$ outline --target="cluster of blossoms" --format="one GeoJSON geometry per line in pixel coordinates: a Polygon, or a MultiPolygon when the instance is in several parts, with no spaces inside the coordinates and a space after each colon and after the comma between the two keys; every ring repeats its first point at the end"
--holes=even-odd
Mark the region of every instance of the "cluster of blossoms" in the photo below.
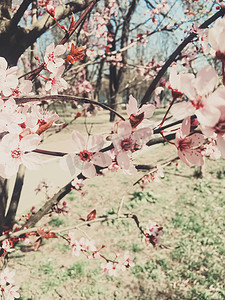
{"type": "Polygon", "coordinates": [[[102,13],[97,12],[92,15],[92,18],[85,22],[82,28],[81,33],[82,40],[86,41],[87,48],[90,49],[85,53],[92,61],[95,56],[99,55],[103,57],[107,51],[111,48],[111,44],[113,38],[108,31],[107,26],[111,17],[118,15],[118,5],[114,0],[110,0],[107,5],[107,7],[104,7],[102,13]]]}
{"type": "Polygon", "coordinates": [[[163,178],[164,176],[162,168],[159,164],[156,171],[155,169],[155,171],[150,173],[151,174],[147,174],[141,179],[140,183],[140,186],[142,190],[145,189],[146,185],[148,185],[150,183],[154,182],[159,183],[160,181],[160,177],[163,178]]]}
{"type": "Polygon", "coordinates": [[[103,248],[104,248],[104,244],[98,251],[94,244],[94,242],[95,241],[86,239],[83,237],[78,241],[74,232],[69,232],[68,234],[67,243],[72,249],[72,255],[76,256],[80,256],[81,252],[82,253],[86,255],[88,259],[94,258],[98,258],[100,255],[99,251],[103,248]]]}
{"type": "Polygon", "coordinates": [[[1,299],[12,300],[16,298],[17,300],[20,296],[20,294],[18,292],[18,287],[14,285],[14,281],[15,271],[10,271],[9,268],[5,268],[0,274],[0,297],[1,299]]]}
{"type": "Polygon", "coordinates": [[[150,243],[151,244],[155,247],[161,244],[161,240],[162,232],[163,227],[160,226],[156,223],[150,220],[148,224],[146,225],[146,229],[144,238],[144,242],[148,244],[150,243]]]}
{"type": "Polygon", "coordinates": [[[129,120],[117,122],[112,134],[111,140],[114,147],[111,151],[103,152],[103,147],[106,142],[102,136],[89,136],[86,140],[78,131],[74,130],[72,133],[72,143],[75,154],[71,153],[63,157],[61,161],[61,166],[65,169],[69,169],[71,175],[77,175],[81,173],[88,178],[94,177],[97,173],[96,166],[103,168],[109,167],[111,169],[118,165],[126,174],[133,174],[137,171],[132,162],[131,156],[133,152],[139,149],[149,140],[152,133],[152,123],[146,119],[152,116],[155,108],[153,104],[144,105],[140,110],[138,108],[136,99],[132,95],[127,106],[127,112],[129,120]]]}
{"type": "Polygon", "coordinates": [[[167,0],[162,0],[160,3],[155,6],[155,8],[151,9],[150,12],[150,16],[152,20],[153,23],[157,24],[159,21],[157,17],[158,16],[160,16],[162,14],[166,14],[168,12],[170,7],[168,3],[167,4],[167,0]]]}
{"type": "Polygon", "coordinates": [[[132,267],[136,266],[135,265],[133,261],[134,257],[128,252],[130,251],[126,251],[123,256],[120,256],[120,254],[116,254],[116,257],[114,261],[107,261],[106,263],[102,263],[101,266],[105,275],[113,276],[117,276],[118,275],[118,271],[124,271],[129,268],[132,267]]]}
{"type": "MultiPolygon", "coordinates": [[[[173,98],[179,98],[178,102],[172,106],[171,110],[174,117],[180,118],[184,118],[181,129],[176,133],[175,145],[178,150],[178,154],[182,161],[189,165],[189,163],[197,165],[201,165],[204,163],[203,159],[203,155],[215,157],[219,157],[218,150],[225,159],[225,88],[221,83],[220,79],[216,71],[213,67],[208,65],[202,68],[195,76],[191,73],[183,72],[177,73],[177,66],[173,67],[170,73],[170,87],[172,90],[173,98]],[[200,127],[203,134],[199,133],[195,133],[191,130],[192,126],[190,116],[196,114],[200,127]],[[202,145],[207,137],[208,139],[206,146],[207,150],[202,149],[202,145]],[[191,101],[183,101],[184,96],[191,101]],[[213,143],[211,146],[210,141],[213,143]]],[[[212,28],[206,30],[204,37],[201,32],[201,41],[203,39],[205,45],[211,45],[211,54],[214,54],[216,59],[221,60],[222,64],[223,85],[224,83],[225,50],[223,36],[225,25],[225,17],[217,20],[212,28]]]]}
{"type": "Polygon", "coordinates": [[[135,67],[136,72],[140,75],[143,79],[144,80],[148,81],[153,79],[156,75],[164,63],[162,61],[156,62],[153,58],[151,61],[145,64],[135,67]]]}
{"type": "Polygon", "coordinates": [[[83,237],[78,240],[77,241],[76,236],[74,232],[69,232],[68,234],[67,243],[72,249],[72,255],[79,257],[81,253],[85,255],[88,259],[100,258],[100,257],[107,261],[105,262],[107,263],[103,263],[102,262],[101,267],[103,270],[104,274],[106,274],[110,276],[117,276],[117,272],[122,270],[123,271],[124,271],[130,267],[133,267],[134,265],[133,261],[134,257],[128,253],[130,251],[126,251],[123,256],[120,256],[120,254],[116,254],[116,256],[114,260],[109,260],[103,256],[99,251],[106,247],[103,244],[100,249],[97,249],[93,241],[83,237]]]}

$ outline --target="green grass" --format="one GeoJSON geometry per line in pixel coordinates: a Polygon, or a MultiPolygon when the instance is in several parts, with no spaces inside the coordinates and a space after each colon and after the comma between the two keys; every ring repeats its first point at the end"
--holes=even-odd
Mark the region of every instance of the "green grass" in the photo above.
{"type": "MultiPolygon", "coordinates": [[[[130,180],[122,174],[117,176],[117,183],[119,188],[112,190],[112,182],[106,177],[96,178],[94,182],[88,182],[86,189],[89,193],[83,198],[80,192],[72,191],[68,197],[71,201],[71,215],[66,217],[66,223],[62,217],[54,217],[49,223],[50,227],[67,226],[80,222],[79,217],[85,217],[93,209],[97,209],[97,215],[113,215],[117,213],[120,202],[123,196],[122,213],[131,212],[137,215],[144,229],[149,219],[163,226],[162,248],[157,248],[144,244],[141,236],[133,220],[120,220],[110,221],[82,228],[89,236],[95,240],[97,246],[106,245],[102,252],[107,258],[114,259],[116,252],[123,253],[128,249],[135,257],[135,267],[115,277],[103,276],[101,267],[102,259],[87,260],[85,256],[76,257],[71,255],[71,249],[65,245],[65,240],[55,239],[47,242],[36,252],[30,252],[24,253],[22,247],[18,247],[14,253],[10,254],[12,267],[20,274],[27,274],[20,283],[21,289],[21,299],[85,299],[96,300],[100,299],[135,300],[193,300],[225,300],[225,238],[224,234],[225,196],[224,160],[220,160],[216,162],[206,160],[206,176],[202,178],[194,178],[194,168],[188,168],[182,163],[179,168],[173,165],[169,166],[165,169],[165,177],[160,184],[149,184],[144,191],[137,187],[132,185],[135,180],[130,180]]],[[[158,152],[166,153],[170,146],[166,145],[159,148],[158,152]]],[[[84,236],[83,232],[76,231],[77,237],[84,236]]]]}

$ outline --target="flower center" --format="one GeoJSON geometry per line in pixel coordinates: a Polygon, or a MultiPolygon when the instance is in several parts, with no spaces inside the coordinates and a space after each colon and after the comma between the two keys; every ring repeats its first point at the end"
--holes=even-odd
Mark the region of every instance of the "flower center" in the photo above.
{"type": "Polygon", "coordinates": [[[41,126],[47,124],[47,122],[45,120],[41,119],[39,119],[37,123],[40,127],[41,126]]]}
{"type": "Polygon", "coordinates": [[[93,153],[86,151],[88,150],[83,150],[79,155],[81,160],[84,161],[90,161],[92,154],[93,153]]]}
{"type": "Polygon", "coordinates": [[[129,138],[126,138],[122,140],[120,145],[123,151],[128,151],[133,149],[134,143],[134,142],[131,137],[127,137],[129,138]]]}
{"type": "Polygon", "coordinates": [[[182,151],[186,151],[184,150],[190,149],[191,144],[191,140],[183,139],[182,138],[179,142],[178,150],[179,149],[182,151]]]}
{"type": "Polygon", "coordinates": [[[192,99],[191,103],[195,108],[197,110],[204,107],[203,102],[201,98],[193,100],[192,99]]]}
{"type": "Polygon", "coordinates": [[[12,158],[18,159],[21,158],[22,154],[22,151],[18,148],[16,149],[11,151],[11,154],[12,158]]]}
{"type": "Polygon", "coordinates": [[[132,128],[135,128],[143,121],[144,117],[144,112],[141,112],[143,113],[137,115],[131,114],[129,119],[130,121],[130,125],[131,123],[132,128]]]}
{"type": "Polygon", "coordinates": [[[224,134],[225,132],[225,120],[221,121],[220,121],[215,125],[214,129],[215,127],[215,133],[220,134],[224,134]]]}
{"type": "Polygon", "coordinates": [[[54,59],[54,54],[52,53],[51,52],[48,56],[48,60],[54,62],[55,62],[54,59]]]}

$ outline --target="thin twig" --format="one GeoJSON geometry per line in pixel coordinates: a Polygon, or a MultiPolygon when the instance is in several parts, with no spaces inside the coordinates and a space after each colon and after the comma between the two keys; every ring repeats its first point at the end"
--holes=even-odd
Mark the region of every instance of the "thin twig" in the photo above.
{"type": "Polygon", "coordinates": [[[64,101],[66,102],[75,100],[76,101],[80,101],[85,103],[89,103],[100,106],[101,107],[112,112],[113,113],[123,120],[125,120],[123,116],[107,105],[93,100],[88,98],[75,96],[67,95],[47,95],[45,96],[25,97],[14,98],[17,104],[21,104],[31,102],[51,101],[55,101],[53,100],[60,101],[64,101]]]}
{"type": "MultiPolygon", "coordinates": [[[[155,78],[151,83],[144,96],[141,102],[141,106],[146,103],[150,99],[151,95],[155,89],[155,88],[162,77],[171,64],[181,52],[185,47],[188,44],[193,40],[193,38],[197,36],[197,34],[193,32],[177,47],[177,48],[171,55],[162,67],[155,78]]],[[[222,7],[220,10],[198,27],[202,29],[206,28],[217,19],[225,14],[225,7],[222,7]]]]}

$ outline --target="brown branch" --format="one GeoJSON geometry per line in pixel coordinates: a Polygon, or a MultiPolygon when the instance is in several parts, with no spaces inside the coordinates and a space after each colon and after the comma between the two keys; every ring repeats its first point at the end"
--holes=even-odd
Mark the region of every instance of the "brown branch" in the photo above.
{"type": "Polygon", "coordinates": [[[0,196],[0,236],[4,229],[5,212],[6,208],[6,207],[8,196],[8,180],[1,177],[0,178],[0,191],[1,189],[0,196]]]}
{"type": "Polygon", "coordinates": [[[92,1],[85,10],[75,24],[74,27],[73,31],[69,33],[66,33],[64,37],[59,44],[60,44],[64,45],[73,34],[76,30],[82,23],[86,18],[87,16],[99,0],[92,0],[92,1]]]}
{"type": "Polygon", "coordinates": [[[51,210],[53,206],[54,206],[66,195],[71,191],[73,187],[72,186],[70,181],[68,184],[63,187],[49,200],[43,205],[35,215],[31,216],[29,220],[24,224],[23,228],[26,227],[32,227],[43,217],[51,210]]]}
{"type": "MultiPolygon", "coordinates": [[[[78,229],[83,226],[91,225],[98,222],[104,222],[113,220],[118,219],[133,219],[138,228],[141,232],[143,234],[145,233],[140,225],[139,218],[135,215],[130,213],[125,213],[127,214],[117,215],[119,214],[111,215],[104,215],[94,219],[95,220],[88,221],[84,221],[78,224],[71,226],[58,229],[50,228],[47,229],[48,232],[52,232],[58,234],[62,232],[67,232],[70,230],[74,229],[78,229]]],[[[7,234],[0,236],[0,242],[6,239],[13,238],[18,238],[26,234],[27,233],[36,232],[38,229],[38,227],[30,227],[32,228],[28,228],[17,231],[10,234],[7,234]]]]}
{"type": "Polygon", "coordinates": [[[10,203],[5,220],[4,225],[7,228],[12,228],[12,226],[14,223],[17,210],[24,181],[24,180],[25,171],[26,169],[24,165],[20,165],[19,169],[17,173],[16,181],[15,182],[13,191],[10,203]]]}
{"type": "MultiPolygon", "coordinates": [[[[189,44],[197,34],[195,33],[191,33],[177,48],[171,55],[169,58],[162,67],[153,81],[147,90],[141,102],[141,105],[145,104],[146,102],[150,100],[151,95],[155,89],[158,83],[167,70],[171,64],[181,52],[187,44],[189,44]]],[[[223,7],[216,13],[202,24],[198,27],[202,29],[206,28],[217,19],[225,14],[225,7],[223,7]]]]}
{"type": "Polygon", "coordinates": [[[11,21],[10,22],[9,27],[10,25],[10,29],[12,29],[16,26],[17,26],[21,19],[24,15],[24,14],[28,7],[32,2],[32,0],[24,0],[21,4],[20,6],[14,15],[11,21]]]}
{"type": "MultiPolygon", "coordinates": [[[[156,167],[152,168],[152,170],[144,175],[133,184],[134,185],[138,184],[146,175],[151,174],[157,171],[158,169],[159,168],[156,167]]],[[[177,155],[176,157],[167,161],[160,165],[163,167],[170,165],[170,164],[179,159],[179,158],[177,155]]]]}
{"type": "MultiPolygon", "coordinates": [[[[48,16],[44,16],[35,23],[39,23],[34,25],[30,28],[30,32],[27,37],[29,41],[29,34],[31,37],[32,41],[34,41],[42,34],[47,30],[45,29],[47,21],[51,22],[55,21],[53,19],[48,16]],[[36,27],[36,26],[38,26],[38,31],[36,27]],[[38,32],[39,36],[37,34],[38,32]]],[[[66,34],[59,44],[63,45],[68,41],[70,37],[75,31],[78,27],[82,23],[93,8],[94,6],[99,0],[92,0],[91,2],[77,21],[74,26],[74,30],[70,33],[66,33],[66,34]]],[[[56,19],[60,19],[61,17],[65,17],[64,10],[66,6],[61,7],[61,9],[60,6],[56,8],[55,13],[55,17],[56,19]],[[59,11],[59,15],[58,16],[58,11],[59,11]]],[[[35,79],[40,73],[44,68],[44,63],[36,69],[35,68],[34,73],[27,79],[31,80],[35,79]]],[[[77,2],[74,9],[76,10],[79,7],[79,8],[78,11],[83,10],[77,4],[79,3],[83,9],[86,5],[82,2],[78,3],[77,2]]],[[[50,25],[47,26],[50,27],[50,25]]]]}
{"type": "Polygon", "coordinates": [[[64,101],[66,102],[74,100],[77,101],[81,101],[85,103],[89,103],[100,106],[101,107],[110,111],[116,115],[123,120],[125,120],[124,117],[107,105],[93,100],[88,98],[75,96],[65,95],[46,95],[48,96],[44,96],[26,97],[14,98],[17,104],[21,104],[29,102],[36,102],[56,100],[57,101],[64,101]]]}

